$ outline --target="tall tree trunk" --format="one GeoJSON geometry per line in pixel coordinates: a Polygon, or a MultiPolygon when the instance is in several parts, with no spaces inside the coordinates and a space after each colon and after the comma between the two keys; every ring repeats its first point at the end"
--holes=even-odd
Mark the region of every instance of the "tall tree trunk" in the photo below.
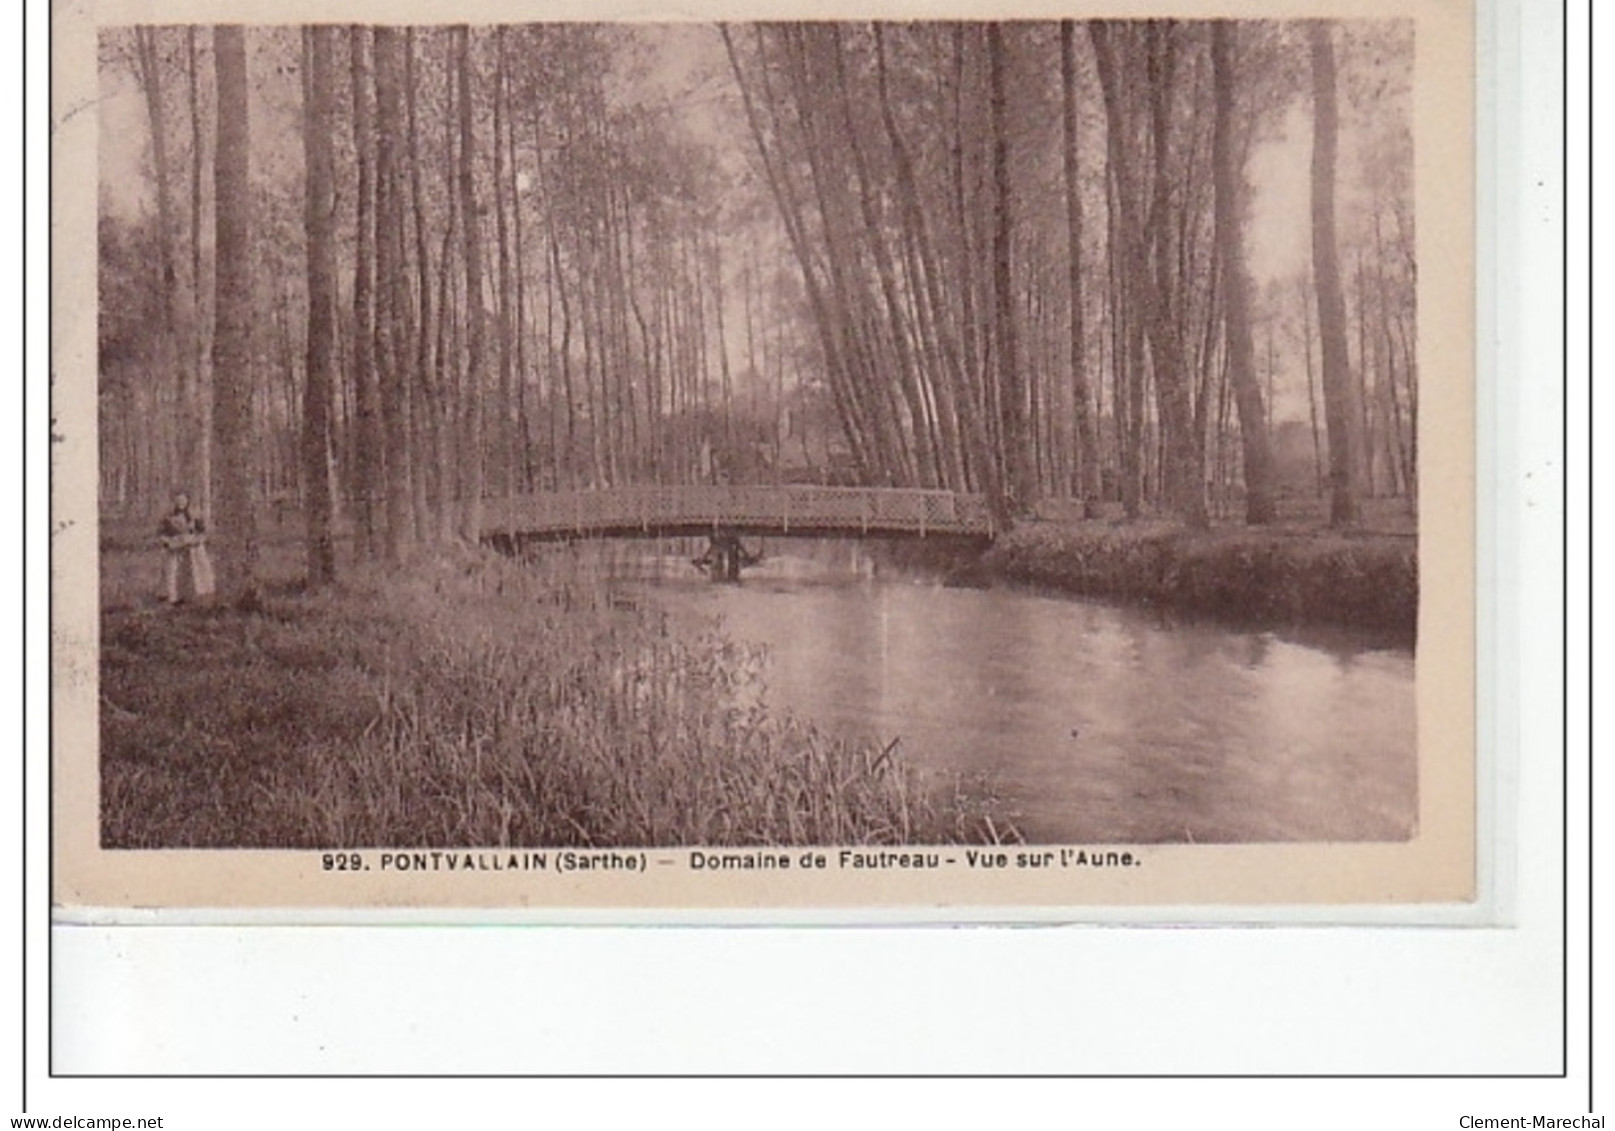
{"type": "Polygon", "coordinates": [[[1264,406],[1255,371],[1255,354],[1251,327],[1249,289],[1243,238],[1244,170],[1232,135],[1235,85],[1234,56],[1238,24],[1221,19],[1212,23],[1212,57],[1214,96],[1213,153],[1215,192],[1215,233],[1222,265],[1224,310],[1228,371],[1240,420],[1246,499],[1246,521],[1251,524],[1269,524],[1276,518],[1272,489],[1272,461],[1264,406]]]}
{"type": "Polygon", "coordinates": [[[482,392],[484,387],[484,342],[481,251],[474,174],[475,143],[474,139],[470,39],[469,28],[463,25],[454,28],[458,46],[458,110],[460,130],[459,192],[465,266],[465,302],[468,320],[467,383],[469,397],[465,447],[461,454],[467,474],[461,533],[464,539],[475,543],[481,536],[484,473],[482,392]]]}
{"type": "Polygon", "coordinates": [[[1314,97],[1314,139],[1311,171],[1312,245],[1322,359],[1322,381],[1329,455],[1330,523],[1334,528],[1356,525],[1360,516],[1356,459],[1358,414],[1352,400],[1353,384],[1349,367],[1345,303],[1338,259],[1335,206],[1338,117],[1336,97],[1336,71],[1332,21],[1315,21],[1308,24],[1314,97]]]}
{"type": "Polygon", "coordinates": [[[607,278],[612,330],[617,355],[616,398],[617,443],[623,482],[638,483],[641,458],[637,385],[648,364],[648,354],[635,359],[634,340],[629,321],[629,276],[625,264],[625,243],[631,232],[632,220],[625,194],[608,182],[605,204],[609,272],[607,278]]]}
{"type": "Polygon", "coordinates": [[[1193,424],[1194,416],[1180,322],[1183,304],[1174,283],[1166,218],[1170,205],[1170,133],[1175,92],[1177,26],[1173,21],[1158,21],[1147,27],[1153,174],[1150,237],[1154,254],[1146,317],[1153,375],[1156,383],[1163,458],[1163,494],[1169,504],[1188,525],[1202,528],[1208,525],[1204,486],[1193,424]]]}
{"type": "Polygon", "coordinates": [[[1391,314],[1385,269],[1386,258],[1378,207],[1373,221],[1376,256],[1376,288],[1377,308],[1376,349],[1382,358],[1383,370],[1381,380],[1390,415],[1390,432],[1393,442],[1389,455],[1395,465],[1398,490],[1405,495],[1412,494],[1411,470],[1403,428],[1403,416],[1398,386],[1396,355],[1391,326],[1391,314]]]}
{"type": "Polygon", "coordinates": [[[215,328],[213,344],[213,416],[215,432],[213,543],[216,550],[219,600],[236,604],[254,598],[257,549],[253,488],[253,392],[251,340],[253,311],[250,217],[249,110],[244,32],[240,26],[219,26],[213,29],[218,112],[215,158],[216,269],[215,274],[215,328]]]}
{"type": "Polygon", "coordinates": [[[494,206],[496,227],[498,295],[497,311],[498,363],[498,427],[493,438],[499,479],[495,489],[505,496],[516,494],[515,469],[512,315],[512,278],[505,199],[506,149],[505,134],[510,130],[506,76],[505,25],[495,28],[496,52],[495,88],[493,96],[494,206]]]}
{"type": "MultiPolygon", "coordinates": [[[[654,333],[644,313],[639,294],[639,273],[636,269],[634,225],[626,214],[629,202],[624,198],[624,221],[626,252],[625,278],[624,283],[628,303],[640,336],[645,382],[643,395],[645,428],[642,441],[636,436],[635,448],[641,463],[641,475],[647,482],[660,483],[659,437],[661,422],[661,349],[658,335],[654,333]]],[[[521,230],[519,222],[517,228],[518,261],[520,260],[521,230]]],[[[752,297],[748,288],[746,295],[748,307],[752,297]]]]}
{"type": "Polygon", "coordinates": [[[1356,257],[1355,285],[1357,300],[1358,359],[1353,376],[1353,395],[1358,412],[1358,455],[1360,482],[1369,498],[1375,497],[1377,493],[1374,453],[1375,435],[1373,414],[1374,400],[1369,381],[1369,324],[1365,275],[1362,256],[1360,249],[1356,257]]]}
{"type": "Polygon", "coordinates": [[[516,397],[521,455],[519,462],[521,472],[517,489],[526,492],[533,490],[534,472],[537,450],[533,440],[528,402],[529,371],[528,334],[529,330],[521,181],[517,166],[516,120],[512,119],[505,124],[510,170],[511,216],[514,238],[515,294],[516,397]]]}
{"type": "Polygon", "coordinates": [[[1303,321],[1303,349],[1308,397],[1317,494],[1321,498],[1325,495],[1327,479],[1321,443],[1317,399],[1317,382],[1314,364],[1314,340],[1312,314],[1312,290],[1303,278],[1299,288],[1303,321]]]}
{"type": "Polygon", "coordinates": [[[1120,495],[1126,517],[1138,517],[1142,507],[1144,379],[1143,359],[1144,309],[1149,303],[1149,276],[1144,262],[1146,250],[1134,162],[1131,122],[1125,109],[1130,91],[1122,54],[1131,48],[1127,40],[1117,41],[1127,31],[1108,21],[1088,21],[1087,29],[1094,50],[1106,113],[1108,172],[1110,290],[1117,394],[1114,401],[1121,470],[1120,495]]]}
{"type": "Polygon", "coordinates": [[[723,312],[725,304],[724,289],[724,272],[720,242],[715,232],[710,240],[710,246],[713,299],[721,384],[724,444],[724,465],[729,481],[734,481],[736,474],[736,440],[733,416],[733,384],[723,312]]]}
{"type": "Polygon", "coordinates": [[[578,269],[578,308],[589,435],[590,476],[588,486],[599,490],[607,485],[604,444],[605,411],[603,407],[605,375],[599,329],[597,293],[592,284],[597,281],[596,258],[597,246],[592,239],[579,244],[588,251],[578,269]]]}
{"type": "Polygon", "coordinates": [[[181,340],[188,321],[182,306],[185,295],[179,283],[173,200],[168,153],[168,137],[161,82],[163,62],[159,54],[156,27],[135,27],[138,66],[148,114],[156,188],[159,244],[158,283],[161,296],[160,354],[163,367],[171,375],[174,387],[177,476],[176,486],[191,491],[202,470],[200,455],[202,441],[198,397],[195,381],[195,366],[188,347],[181,340]]]}
{"type": "Polygon", "coordinates": [[[205,379],[207,338],[203,330],[202,227],[203,129],[201,119],[196,25],[187,25],[187,69],[192,149],[190,168],[190,228],[191,282],[188,332],[191,338],[190,425],[195,444],[190,472],[201,496],[202,513],[209,512],[211,433],[205,379]]]}
{"type": "Polygon", "coordinates": [[[1079,144],[1076,87],[1075,21],[1063,20],[1060,25],[1065,189],[1067,216],[1071,387],[1077,433],[1074,488],[1084,503],[1084,517],[1095,517],[1100,494],[1098,438],[1095,418],[1091,407],[1087,373],[1082,281],[1083,222],[1078,161],[1079,144]]]}
{"type": "Polygon", "coordinates": [[[978,323],[977,302],[976,253],[972,236],[973,211],[965,173],[967,46],[967,24],[960,22],[952,25],[952,48],[953,144],[951,167],[953,182],[952,202],[957,220],[956,262],[959,273],[959,314],[961,361],[967,387],[964,402],[968,405],[981,441],[968,450],[978,481],[982,484],[1001,524],[1008,522],[1008,504],[1004,497],[1003,482],[992,451],[988,410],[992,399],[987,394],[986,358],[978,323]]]}
{"type": "Polygon", "coordinates": [[[1037,491],[1031,443],[1027,380],[1022,368],[1018,327],[1014,308],[1011,265],[1012,203],[1008,158],[1007,103],[1003,26],[995,21],[988,25],[989,94],[992,143],[992,177],[994,189],[993,272],[997,385],[1000,392],[1001,428],[1007,474],[1013,497],[1013,510],[1028,514],[1035,505],[1037,491]]]}
{"type": "MultiPolygon", "coordinates": [[[[550,477],[546,489],[560,490],[563,480],[563,450],[560,427],[561,414],[556,323],[556,313],[559,265],[553,257],[555,249],[554,239],[553,208],[546,206],[542,214],[546,220],[543,230],[534,232],[540,244],[539,256],[544,268],[544,302],[545,306],[543,396],[547,427],[550,477]]],[[[535,159],[538,165],[541,184],[544,169],[537,113],[533,117],[535,159]]]]}
{"type": "Polygon", "coordinates": [[[332,528],[334,493],[331,458],[331,422],[335,367],[334,314],[336,305],[334,227],[335,196],[334,189],[332,123],[334,88],[334,29],[327,25],[305,28],[305,98],[303,132],[305,163],[305,215],[308,313],[306,352],[306,389],[303,399],[302,453],[308,584],[315,587],[330,583],[336,575],[332,528]]]}
{"type": "Polygon", "coordinates": [[[564,458],[567,487],[577,489],[577,436],[576,404],[571,360],[572,318],[553,214],[553,210],[548,213],[550,262],[552,271],[551,291],[558,300],[561,314],[561,330],[559,350],[562,382],[560,394],[564,404],[565,431],[564,458]]]}
{"type": "Polygon", "coordinates": [[[418,295],[417,337],[414,356],[416,445],[417,463],[423,474],[423,497],[416,501],[423,536],[429,540],[443,538],[443,515],[448,506],[446,486],[449,477],[437,454],[441,449],[444,408],[440,383],[432,379],[436,368],[432,345],[435,327],[431,265],[420,164],[415,61],[415,28],[405,31],[405,91],[408,132],[408,159],[413,219],[418,295]]]}
{"type": "Polygon", "coordinates": [[[403,184],[401,144],[405,139],[402,96],[401,35],[397,28],[377,27],[374,34],[375,77],[377,108],[377,285],[376,334],[382,421],[386,455],[387,558],[395,564],[403,559],[416,536],[411,443],[409,370],[413,364],[410,337],[406,330],[408,311],[406,264],[404,259],[403,184]]]}
{"type": "Polygon", "coordinates": [[[357,540],[362,557],[374,557],[378,553],[381,516],[378,495],[383,473],[379,401],[374,355],[376,325],[374,288],[375,258],[375,213],[373,96],[366,28],[356,25],[350,28],[350,66],[353,109],[353,128],[357,167],[355,276],[353,289],[354,329],[353,353],[356,418],[353,477],[357,540]]]}
{"type": "Polygon", "coordinates": [[[455,457],[463,438],[460,415],[462,376],[458,314],[454,306],[454,292],[461,273],[455,269],[456,241],[461,237],[455,154],[458,123],[453,108],[454,37],[441,34],[435,36],[444,43],[445,94],[442,127],[441,169],[447,218],[439,249],[435,341],[436,468],[439,479],[439,506],[437,540],[446,544],[457,538],[461,525],[464,461],[455,457]]]}

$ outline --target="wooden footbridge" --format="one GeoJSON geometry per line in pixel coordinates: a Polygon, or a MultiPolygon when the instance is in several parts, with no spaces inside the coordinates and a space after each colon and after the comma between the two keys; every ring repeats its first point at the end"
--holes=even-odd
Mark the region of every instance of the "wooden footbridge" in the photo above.
{"type": "Polygon", "coordinates": [[[941,490],[881,488],[843,488],[808,485],[639,487],[535,493],[485,501],[482,540],[499,548],[513,551],[524,543],[610,537],[707,537],[770,536],[814,538],[833,537],[948,537],[989,540],[997,534],[984,497],[941,490]]]}

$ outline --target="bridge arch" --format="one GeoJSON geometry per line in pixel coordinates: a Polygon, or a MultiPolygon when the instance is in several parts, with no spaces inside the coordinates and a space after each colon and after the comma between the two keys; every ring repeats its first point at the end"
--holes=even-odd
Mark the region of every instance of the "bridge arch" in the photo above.
{"type": "Polygon", "coordinates": [[[915,537],[961,537],[991,541],[997,532],[984,496],[928,489],[827,487],[812,485],[697,485],[689,486],[648,486],[527,494],[485,501],[481,538],[496,544],[592,537],[652,537],[701,536],[721,529],[749,535],[812,537],[882,536],[915,537]]]}

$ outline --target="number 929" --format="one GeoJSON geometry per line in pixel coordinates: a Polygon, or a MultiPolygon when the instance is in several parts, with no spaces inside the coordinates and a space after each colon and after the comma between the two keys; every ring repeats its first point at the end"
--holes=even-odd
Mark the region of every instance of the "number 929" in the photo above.
{"type": "Polygon", "coordinates": [[[360,871],[363,867],[361,854],[354,852],[350,853],[328,853],[322,854],[322,871],[360,871]]]}

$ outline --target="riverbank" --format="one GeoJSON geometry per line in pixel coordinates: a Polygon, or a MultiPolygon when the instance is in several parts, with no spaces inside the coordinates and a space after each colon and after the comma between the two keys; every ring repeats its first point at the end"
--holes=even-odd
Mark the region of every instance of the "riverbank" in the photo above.
{"type": "Polygon", "coordinates": [[[1411,640],[1416,634],[1419,586],[1416,537],[1392,534],[1346,533],[1285,528],[1267,531],[1243,527],[1194,532],[1171,523],[1095,521],[1026,521],[1001,537],[973,568],[976,579],[1004,581],[1211,616],[1252,625],[1336,625],[1392,631],[1411,640]]]}
{"type": "Polygon", "coordinates": [[[762,660],[752,652],[713,633],[694,640],[669,632],[659,615],[582,573],[527,568],[483,552],[452,549],[397,573],[350,571],[342,586],[311,595],[273,584],[256,610],[162,606],[142,592],[103,594],[101,665],[101,840],[106,847],[608,846],[934,843],[1014,838],[985,789],[919,774],[893,748],[844,740],[758,706],[762,660]]]}

